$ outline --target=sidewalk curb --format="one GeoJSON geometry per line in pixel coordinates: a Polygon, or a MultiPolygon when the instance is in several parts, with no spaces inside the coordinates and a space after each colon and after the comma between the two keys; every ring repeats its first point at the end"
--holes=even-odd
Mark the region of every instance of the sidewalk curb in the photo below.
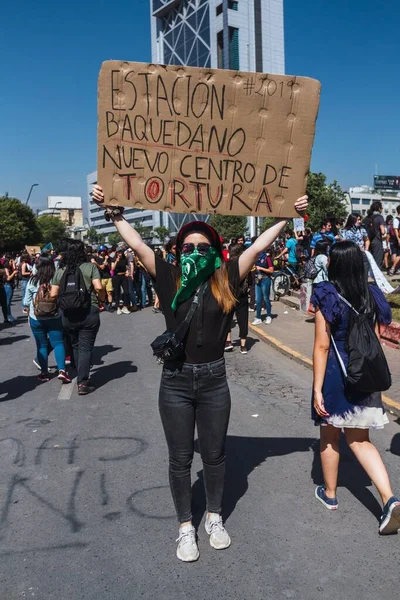
{"type": "MultiPolygon", "coordinates": [[[[259,327],[253,325],[249,322],[249,328],[253,331],[264,341],[282,354],[286,356],[309,369],[312,369],[313,365],[312,360],[282,343],[277,339],[271,336],[259,327]]],[[[387,396],[382,395],[382,400],[385,407],[388,411],[397,416],[400,417],[400,403],[387,396]]]]}

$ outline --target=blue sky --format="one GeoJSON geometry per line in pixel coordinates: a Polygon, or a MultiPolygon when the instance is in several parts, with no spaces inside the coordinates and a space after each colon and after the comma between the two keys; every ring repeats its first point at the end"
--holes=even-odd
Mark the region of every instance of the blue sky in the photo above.
{"type": "MultiPolygon", "coordinates": [[[[5,192],[25,200],[32,182],[41,184],[32,193],[33,208],[45,206],[47,195],[85,195],[85,175],[96,168],[96,127],[97,77],[101,62],[108,59],[150,61],[149,0],[120,0],[115,3],[103,0],[72,0],[65,2],[23,0],[19,2],[3,3],[0,9],[2,32],[0,40],[0,194],[5,192]]],[[[371,184],[376,164],[380,174],[400,174],[400,79],[399,72],[400,42],[399,31],[400,3],[396,0],[379,3],[375,0],[285,0],[286,73],[314,77],[321,81],[323,88],[311,169],[326,173],[329,180],[337,179],[344,188],[364,183],[371,184]]]]}

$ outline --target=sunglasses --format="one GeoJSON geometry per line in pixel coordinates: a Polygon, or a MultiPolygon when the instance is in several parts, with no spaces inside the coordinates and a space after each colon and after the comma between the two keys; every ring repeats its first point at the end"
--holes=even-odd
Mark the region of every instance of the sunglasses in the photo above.
{"type": "Polygon", "coordinates": [[[196,247],[199,254],[205,256],[208,252],[211,247],[211,244],[207,243],[200,243],[196,245],[192,243],[183,243],[181,253],[185,255],[188,255],[193,253],[196,247]]]}

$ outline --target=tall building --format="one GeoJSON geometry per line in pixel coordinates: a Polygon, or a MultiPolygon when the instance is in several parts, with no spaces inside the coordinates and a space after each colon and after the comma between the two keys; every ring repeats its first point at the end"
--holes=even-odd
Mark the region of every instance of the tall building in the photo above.
{"type": "MultiPolygon", "coordinates": [[[[283,0],[150,0],[152,53],[152,62],[156,63],[204,67],[283,74],[285,72],[283,14],[283,0]]],[[[158,212],[127,209],[124,214],[131,223],[139,222],[150,229],[163,225],[174,235],[184,223],[194,219],[208,220],[208,216],[158,212]]],[[[89,211],[89,224],[107,235],[115,228],[104,220],[103,211],[91,203],[88,195],[89,211]]],[[[88,174],[87,182],[88,194],[97,177],[96,172],[88,174]]],[[[255,233],[255,219],[248,219],[251,236],[255,233]]]]}
{"type": "Polygon", "coordinates": [[[157,63],[263,72],[283,74],[285,69],[284,51],[283,0],[151,0],[152,61],[157,63]],[[225,51],[225,41],[229,47],[225,51]]]}

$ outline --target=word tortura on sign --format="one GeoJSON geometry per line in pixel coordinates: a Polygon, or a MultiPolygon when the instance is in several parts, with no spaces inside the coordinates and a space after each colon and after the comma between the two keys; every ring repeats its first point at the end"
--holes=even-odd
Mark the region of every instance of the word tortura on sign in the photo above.
{"type": "Polygon", "coordinates": [[[215,211],[223,200],[230,211],[238,201],[248,211],[272,212],[272,206],[267,186],[273,183],[283,189],[288,189],[287,183],[291,167],[285,166],[278,169],[269,163],[257,168],[248,160],[255,152],[254,148],[246,150],[246,130],[242,127],[233,128],[225,125],[230,119],[223,120],[226,104],[226,86],[202,82],[193,83],[191,75],[176,78],[172,84],[165,84],[161,75],[129,72],[123,75],[123,94],[117,82],[122,80],[120,70],[112,70],[111,75],[111,109],[104,112],[104,127],[108,138],[102,148],[102,168],[112,167],[124,182],[124,197],[131,202],[140,204],[142,198],[154,205],[167,203],[172,208],[183,208],[196,211],[215,211]],[[250,196],[245,192],[252,183],[255,190],[250,196]],[[199,123],[199,119],[208,110],[206,122],[199,123]],[[246,160],[238,160],[243,150],[246,154],[246,160]],[[168,175],[173,172],[171,180],[167,182],[168,175]]]}

